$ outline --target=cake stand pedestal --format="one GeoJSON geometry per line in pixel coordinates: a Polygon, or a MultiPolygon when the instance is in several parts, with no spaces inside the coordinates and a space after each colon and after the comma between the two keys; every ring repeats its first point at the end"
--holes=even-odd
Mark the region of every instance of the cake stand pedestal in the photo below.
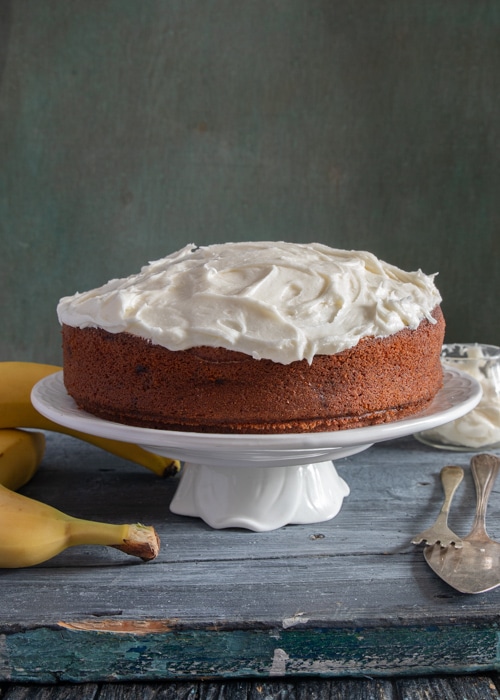
{"type": "Polygon", "coordinates": [[[346,483],[338,474],[332,461],[363,451],[375,443],[408,435],[442,425],[463,415],[474,408],[481,398],[481,387],[471,376],[451,368],[444,370],[444,385],[430,406],[423,412],[409,419],[362,428],[329,432],[270,435],[240,435],[168,431],[134,427],[102,420],[80,410],[64,388],[62,371],[42,379],[32,390],[32,403],[38,411],[58,424],[94,435],[137,444],[152,452],[181,460],[184,465],[178,488],[170,505],[171,511],[183,515],[202,518],[212,528],[240,527],[255,531],[273,530],[287,524],[323,522],[336,516],[350,490],[346,483]]]}
{"type": "MultiPolygon", "coordinates": [[[[215,466],[200,464],[186,463],[180,483],[170,506],[172,512],[183,515],[199,517],[213,528],[239,527],[257,531],[265,531],[275,529],[287,524],[314,523],[331,519],[339,512],[344,498],[349,494],[349,486],[338,474],[332,461],[301,465],[270,467],[254,466],[250,469],[236,469],[230,466],[215,466]]],[[[349,450],[339,456],[347,456],[366,448],[362,447],[349,450]]]]}

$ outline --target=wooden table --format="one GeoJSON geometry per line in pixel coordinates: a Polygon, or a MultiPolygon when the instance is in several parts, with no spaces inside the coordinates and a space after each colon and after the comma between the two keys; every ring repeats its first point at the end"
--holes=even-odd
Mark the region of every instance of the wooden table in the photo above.
{"type": "Polygon", "coordinates": [[[96,700],[498,700],[500,679],[496,673],[479,675],[439,676],[403,678],[354,678],[344,679],[304,678],[268,680],[169,681],[153,683],[85,683],[78,685],[62,683],[57,685],[37,684],[0,684],[0,700],[96,700]]]}
{"type": "MultiPolygon", "coordinates": [[[[455,497],[449,524],[460,534],[466,534],[472,523],[476,495],[468,466],[471,454],[432,450],[410,437],[377,445],[358,455],[337,461],[336,467],[352,489],[339,515],[327,523],[296,525],[265,533],[236,530],[213,530],[200,520],[173,515],[168,509],[178,478],[161,480],[145,470],[72,438],[48,433],[47,455],[37,475],[23,492],[80,517],[119,522],[139,521],[156,526],[162,540],[161,555],[153,562],[140,564],[118,551],[102,547],[74,547],[41,566],[22,570],[1,570],[0,698],[71,697],[72,684],[79,683],[79,697],[315,697],[377,697],[450,697],[466,684],[479,697],[500,697],[497,688],[500,589],[472,597],[454,592],[427,567],[420,548],[410,544],[411,537],[434,522],[443,498],[438,471],[447,463],[464,465],[466,476],[455,497]]],[[[500,538],[498,485],[492,494],[487,516],[490,535],[500,538]]]]}

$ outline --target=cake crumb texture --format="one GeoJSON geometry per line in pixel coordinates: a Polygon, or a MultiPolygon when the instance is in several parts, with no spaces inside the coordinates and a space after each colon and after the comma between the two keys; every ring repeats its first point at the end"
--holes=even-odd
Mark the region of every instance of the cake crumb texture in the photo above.
{"type": "Polygon", "coordinates": [[[306,359],[283,364],[267,359],[253,359],[250,355],[225,349],[201,346],[175,352],[128,332],[113,333],[97,328],[80,328],[62,324],[64,380],[67,391],[82,409],[101,418],[129,425],[168,430],[226,433],[290,433],[338,430],[390,422],[413,415],[428,406],[443,384],[440,357],[445,325],[441,309],[438,305],[433,312],[434,324],[424,318],[416,330],[405,329],[385,338],[364,337],[353,347],[333,355],[316,355],[310,364],[306,359]]]}

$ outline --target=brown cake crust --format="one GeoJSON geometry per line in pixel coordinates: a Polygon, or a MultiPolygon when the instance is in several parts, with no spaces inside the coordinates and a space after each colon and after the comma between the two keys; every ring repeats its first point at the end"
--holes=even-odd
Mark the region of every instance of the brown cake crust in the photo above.
{"type": "Polygon", "coordinates": [[[428,405],[442,385],[440,355],[445,325],[440,306],[433,311],[436,324],[423,320],[416,330],[403,330],[387,338],[364,338],[355,347],[334,355],[318,355],[310,364],[304,360],[285,365],[265,359],[256,360],[245,354],[220,348],[198,347],[183,351],[172,351],[129,333],[113,334],[100,329],[90,328],[81,329],[63,325],[62,332],[65,387],[80,408],[101,418],[135,426],[184,431],[227,433],[282,433],[336,430],[390,422],[413,415],[428,405]]]}

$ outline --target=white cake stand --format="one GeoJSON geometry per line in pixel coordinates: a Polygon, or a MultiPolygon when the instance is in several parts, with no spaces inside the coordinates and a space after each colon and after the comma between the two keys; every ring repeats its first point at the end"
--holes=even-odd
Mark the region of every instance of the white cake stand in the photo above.
{"type": "Polygon", "coordinates": [[[170,511],[182,515],[200,517],[212,528],[240,527],[255,531],[273,530],[286,524],[321,522],[335,517],[350,489],[337,472],[332,461],[361,452],[376,443],[436,427],[463,415],[476,406],[481,396],[481,387],[471,376],[448,367],[444,372],[444,385],[429,408],[412,418],[375,426],[328,432],[269,435],[252,435],[181,432],[140,428],[99,419],[79,409],[65,390],[62,371],[42,379],[32,390],[32,404],[43,415],[61,425],[90,434],[137,444],[152,452],[185,462],[178,488],[170,505],[170,511]]]}

